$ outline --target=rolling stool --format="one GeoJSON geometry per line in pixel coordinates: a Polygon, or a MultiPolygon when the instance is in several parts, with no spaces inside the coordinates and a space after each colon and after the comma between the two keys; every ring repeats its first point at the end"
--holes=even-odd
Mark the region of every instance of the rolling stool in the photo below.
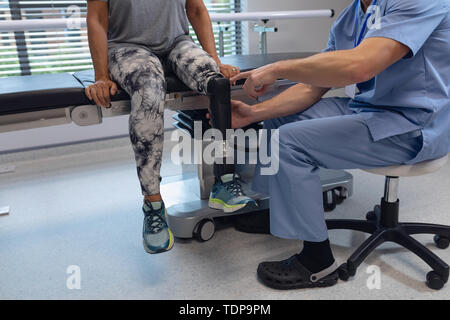
{"type": "Polygon", "coordinates": [[[445,249],[449,247],[450,231],[450,226],[428,224],[422,223],[399,223],[399,202],[398,195],[399,177],[418,176],[434,172],[445,166],[449,155],[445,157],[412,165],[397,166],[368,170],[364,170],[374,174],[386,176],[384,195],[380,205],[375,206],[374,210],[368,213],[365,220],[327,220],[327,226],[329,230],[340,229],[362,231],[371,235],[351,256],[339,269],[339,276],[341,280],[347,281],[349,277],[355,275],[357,269],[370,253],[385,242],[394,242],[413,252],[428,264],[434,270],[427,274],[426,284],[430,289],[440,290],[447,283],[449,276],[449,266],[435,254],[411,236],[415,234],[434,234],[434,241],[438,248],[445,249]]]}

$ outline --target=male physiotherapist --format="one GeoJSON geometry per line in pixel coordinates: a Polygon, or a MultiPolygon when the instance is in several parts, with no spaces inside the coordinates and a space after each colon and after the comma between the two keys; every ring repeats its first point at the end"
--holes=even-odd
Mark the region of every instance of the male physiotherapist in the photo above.
{"type": "Polygon", "coordinates": [[[323,53],[304,59],[278,62],[238,76],[231,80],[247,78],[244,88],[251,97],[259,97],[278,78],[290,79],[299,83],[272,99],[251,107],[241,102],[233,101],[233,127],[240,127],[263,120],[266,129],[280,129],[274,140],[279,144],[280,172],[271,176],[259,175],[262,166],[258,166],[254,184],[254,190],[270,194],[270,218],[271,234],[283,238],[304,240],[303,250],[287,260],[261,263],[258,268],[258,276],[263,283],[272,288],[287,289],[331,286],[337,282],[337,266],[330,247],[324,215],[321,184],[318,174],[319,167],[334,169],[372,168],[415,163],[444,156],[449,152],[450,116],[450,0],[355,0],[337,19],[331,31],[327,49],[323,53]],[[322,98],[329,88],[345,87],[350,98],[322,98]]]}

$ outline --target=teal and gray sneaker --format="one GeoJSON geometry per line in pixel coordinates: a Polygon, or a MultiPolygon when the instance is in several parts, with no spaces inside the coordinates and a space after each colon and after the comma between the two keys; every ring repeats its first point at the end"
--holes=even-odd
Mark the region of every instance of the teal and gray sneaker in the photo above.
{"type": "Polygon", "coordinates": [[[215,183],[211,190],[210,194],[209,203],[209,207],[215,209],[220,209],[227,213],[231,213],[239,210],[245,208],[243,207],[252,206],[257,207],[256,201],[245,195],[242,189],[238,174],[228,174],[221,177],[219,181],[215,183]]]}
{"type": "Polygon", "coordinates": [[[145,201],[143,207],[144,216],[143,229],[143,242],[144,248],[148,253],[153,254],[169,251],[173,246],[174,242],[174,238],[172,233],[167,224],[167,211],[163,202],[155,202],[145,201]]]}

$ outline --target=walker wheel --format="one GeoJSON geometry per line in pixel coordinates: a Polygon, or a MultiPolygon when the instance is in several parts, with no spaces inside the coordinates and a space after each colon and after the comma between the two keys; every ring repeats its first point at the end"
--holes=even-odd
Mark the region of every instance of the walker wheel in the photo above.
{"type": "Polygon", "coordinates": [[[200,241],[203,242],[209,241],[214,235],[215,231],[215,224],[213,220],[205,219],[201,221],[200,221],[196,227],[194,231],[194,238],[195,238],[200,241]]]}

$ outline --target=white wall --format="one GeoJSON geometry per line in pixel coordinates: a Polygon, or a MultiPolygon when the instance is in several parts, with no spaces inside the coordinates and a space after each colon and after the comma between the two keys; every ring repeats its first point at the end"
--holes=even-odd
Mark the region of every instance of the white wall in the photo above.
{"type": "Polygon", "coordinates": [[[114,118],[104,119],[102,125],[84,127],[80,127],[74,124],[69,124],[43,128],[9,132],[4,133],[0,133],[0,152],[28,149],[40,146],[64,144],[72,142],[85,141],[104,138],[123,135],[127,127],[127,117],[118,117],[114,118]]]}
{"type": "MultiPolygon", "coordinates": [[[[333,9],[337,12],[335,18],[327,18],[299,20],[276,21],[279,32],[268,35],[268,52],[320,51],[326,45],[330,28],[334,20],[341,10],[349,4],[352,0],[244,0],[248,11],[306,10],[321,9],[333,9]]],[[[121,135],[127,135],[127,116],[111,119],[106,119],[102,125],[87,127],[79,127],[75,125],[68,125],[0,134],[0,152],[24,149],[42,146],[75,142],[104,138],[121,135]]],[[[251,31],[251,23],[248,25],[248,36],[247,53],[258,53],[258,35],[251,31]]],[[[165,128],[171,128],[171,113],[166,112],[165,128]]]]}
{"type": "MultiPolygon", "coordinates": [[[[273,21],[278,28],[278,33],[268,33],[268,53],[285,52],[310,51],[319,51],[326,47],[331,26],[334,21],[341,11],[350,4],[353,0],[246,0],[246,6],[248,11],[269,11],[302,10],[335,9],[335,18],[327,18],[292,20],[273,21]]],[[[249,22],[248,30],[249,45],[247,49],[249,53],[259,53],[259,34],[252,31],[252,24],[249,22]]]]}
{"type": "MultiPolygon", "coordinates": [[[[119,116],[121,117],[107,118],[103,119],[103,123],[99,125],[83,127],[78,126],[74,124],[61,125],[57,126],[3,133],[0,133],[0,153],[15,151],[39,147],[80,142],[128,135],[128,116],[119,116]]],[[[165,129],[169,129],[173,128],[172,123],[175,121],[170,117],[175,113],[169,110],[165,112],[165,129]]]]}

